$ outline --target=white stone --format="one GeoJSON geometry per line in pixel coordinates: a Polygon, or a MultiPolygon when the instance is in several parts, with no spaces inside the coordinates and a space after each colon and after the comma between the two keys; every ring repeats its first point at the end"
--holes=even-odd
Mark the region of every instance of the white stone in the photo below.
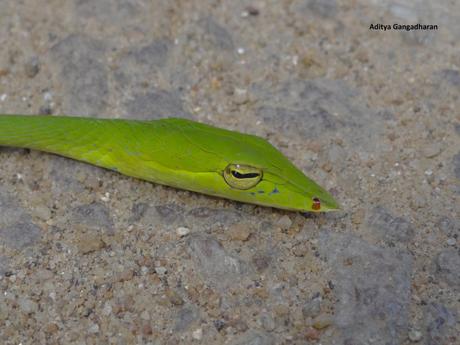
{"type": "Polygon", "coordinates": [[[190,233],[190,229],[189,229],[185,227],[180,227],[176,229],[176,232],[178,236],[183,237],[184,237],[190,233]]]}
{"type": "Polygon", "coordinates": [[[201,328],[199,328],[192,332],[192,338],[195,340],[201,340],[203,335],[203,332],[201,328]]]}

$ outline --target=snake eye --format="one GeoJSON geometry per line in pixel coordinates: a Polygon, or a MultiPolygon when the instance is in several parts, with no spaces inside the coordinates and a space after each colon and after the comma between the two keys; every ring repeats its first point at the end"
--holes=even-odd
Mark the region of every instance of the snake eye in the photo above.
{"type": "Polygon", "coordinates": [[[257,185],[262,178],[262,170],[249,166],[245,165],[233,164],[229,164],[225,169],[223,173],[224,178],[226,182],[230,187],[243,190],[249,189],[257,185]]]}

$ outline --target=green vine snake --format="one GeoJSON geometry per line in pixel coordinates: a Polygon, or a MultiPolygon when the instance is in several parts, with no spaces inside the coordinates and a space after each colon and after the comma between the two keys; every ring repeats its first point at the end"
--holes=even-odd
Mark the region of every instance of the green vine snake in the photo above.
{"type": "Polygon", "coordinates": [[[330,211],[339,209],[338,204],[331,195],[297,168],[279,151],[267,141],[259,137],[219,128],[185,119],[173,118],[146,121],[115,119],[105,119],[59,116],[0,115],[0,145],[33,149],[53,153],[119,172],[126,175],[160,184],[243,202],[283,209],[299,211],[330,211]]]}

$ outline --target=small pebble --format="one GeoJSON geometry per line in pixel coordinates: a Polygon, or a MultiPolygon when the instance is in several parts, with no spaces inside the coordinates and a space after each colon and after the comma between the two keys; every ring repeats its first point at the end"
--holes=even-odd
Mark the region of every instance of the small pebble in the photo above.
{"type": "Polygon", "coordinates": [[[442,151],[442,144],[438,142],[436,142],[428,146],[423,149],[423,155],[427,158],[433,158],[440,154],[442,151]]]}
{"type": "Polygon", "coordinates": [[[422,333],[418,330],[415,329],[411,329],[408,334],[409,340],[413,342],[417,342],[421,340],[422,338],[422,333]]]}
{"type": "Polygon", "coordinates": [[[25,64],[24,68],[26,76],[30,78],[33,78],[39,73],[40,67],[39,61],[37,57],[33,57],[25,64]]]}
{"type": "Polygon", "coordinates": [[[119,273],[114,277],[114,282],[122,282],[131,280],[134,276],[134,271],[131,269],[126,269],[119,273]]]}
{"type": "Polygon", "coordinates": [[[218,332],[219,332],[225,328],[226,326],[226,324],[224,320],[215,320],[213,323],[215,328],[216,328],[218,332]]]}
{"type": "Polygon", "coordinates": [[[454,238],[451,238],[447,239],[447,244],[451,246],[455,246],[456,244],[456,239],[454,238]]]}
{"type": "Polygon", "coordinates": [[[18,279],[22,279],[21,280],[25,278],[26,274],[24,271],[19,271],[17,274],[18,279]]]}
{"type": "Polygon", "coordinates": [[[251,232],[248,225],[237,223],[239,224],[234,224],[228,229],[229,236],[232,240],[245,241],[247,241],[251,233],[251,232]]]}
{"type": "Polygon", "coordinates": [[[314,328],[320,330],[325,328],[331,325],[332,324],[332,320],[330,316],[328,315],[320,315],[314,319],[313,324],[312,324],[314,328]]]}
{"type": "Polygon", "coordinates": [[[305,336],[307,340],[319,340],[320,336],[320,332],[314,328],[310,327],[308,327],[306,331],[305,336]]]}
{"type": "Polygon", "coordinates": [[[54,334],[59,330],[58,326],[54,323],[50,323],[46,325],[45,329],[45,333],[52,334],[54,334]]]}
{"type": "Polygon", "coordinates": [[[140,316],[142,318],[140,319],[146,320],[150,320],[150,315],[148,311],[146,310],[142,312],[140,316]]]}
{"type": "Polygon", "coordinates": [[[94,333],[98,333],[99,332],[99,328],[98,324],[94,323],[89,327],[88,332],[94,334],[94,333]]]}
{"type": "Polygon", "coordinates": [[[293,254],[297,257],[303,257],[308,253],[309,249],[308,244],[304,242],[300,242],[296,244],[295,244],[293,248],[292,249],[293,254]]]}
{"type": "Polygon", "coordinates": [[[184,237],[186,236],[190,233],[190,229],[189,229],[185,227],[178,227],[176,230],[177,235],[180,237],[184,237]]]}
{"type": "Polygon", "coordinates": [[[106,302],[104,305],[102,312],[102,314],[106,316],[110,315],[112,311],[112,307],[109,302],[106,302]]]}
{"type": "Polygon", "coordinates": [[[155,271],[159,276],[163,276],[167,274],[167,268],[166,268],[162,266],[158,267],[155,267],[155,271]]]}
{"type": "Polygon", "coordinates": [[[354,225],[355,224],[360,224],[362,223],[365,216],[365,212],[364,209],[358,209],[351,215],[351,219],[354,225]]]}
{"type": "Polygon", "coordinates": [[[247,103],[249,101],[248,92],[246,89],[236,88],[235,88],[233,101],[237,104],[239,105],[247,103]]]}
{"type": "Polygon", "coordinates": [[[192,338],[195,340],[201,340],[203,335],[203,332],[201,328],[199,328],[192,332],[192,338]]]}
{"type": "Polygon", "coordinates": [[[167,296],[169,301],[172,305],[179,306],[184,304],[184,300],[182,298],[176,291],[170,289],[166,291],[166,296],[167,296]]]}
{"type": "Polygon", "coordinates": [[[258,9],[252,6],[249,6],[245,8],[245,9],[241,14],[242,17],[254,16],[258,16],[260,12],[258,9]]]}
{"type": "Polygon", "coordinates": [[[47,91],[45,92],[44,92],[43,96],[43,100],[46,102],[51,102],[53,98],[53,93],[48,91],[47,91]]]}
{"type": "Polygon", "coordinates": [[[79,237],[77,244],[77,246],[79,250],[82,254],[89,254],[89,253],[97,251],[105,247],[106,245],[100,236],[97,235],[85,234],[79,237]]]}
{"type": "Polygon", "coordinates": [[[271,314],[265,313],[266,314],[262,314],[261,319],[262,326],[265,330],[269,331],[273,331],[275,329],[276,325],[275,326],[275,321],[271,314]]]}
{"type": "Polygon", "coordinates": [[[46,104],[48,105],[44,105],[39,108],[39,114],[42,115],[49,115],[53,114],[53,109],[51,104],[46,104]]]}
{"type": "Polygon", "coordinates": [[[141,328],[142,333],[144,336],[148,336],[153,334],[153,331],[151,325],[148,323],[144,323],[141,328]]]}
{"type": "Polygon", "coordinates": [[[37,303],[27,298],[21,298],[19,301],[19,305],[21,309],[23,312],[28,314],[31,313],[36,312],[38,308],[37,303]]]}
{"type": "Polygon", "coordinates": [[[326,162],[322,165],[322,169],[327,172],[331,172],[333,168],[330,162],[326,162]]]}
{"type": "Polygon", "coordinates": [[[236,330],[241,333],[245,332],[248,328],[248,327],[247,323],[239,318],[236,319],[231,321],[230,323],[231,327],[232,327],[236,330]]]}
{"type": "Polygon", "coordinates": [[[51,217],[51,211],[48,207],[41,205],[40,205],[33,209],[33,214],[39,218],[45,221],[50,219],[51,217]]]}
{"type": "Polygon", "coordinates": [[[287,230],[291,227],[292,223],[291,219],[286,215],[284,215],[278,220],[277,225],[283,230],[287,230]]]}
{"type": "Polygon", "coordinates": [[[311,317],[315,317],[319,315],[321,310],[321,297],[316,297],[318,298],[314,298],[305,304],[302,309],[302,313],[305,318],[311,317]]]}

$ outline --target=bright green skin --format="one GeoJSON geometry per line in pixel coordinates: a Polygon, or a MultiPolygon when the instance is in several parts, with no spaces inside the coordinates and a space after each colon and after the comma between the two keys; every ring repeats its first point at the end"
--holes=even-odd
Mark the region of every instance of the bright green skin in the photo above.
{"type": "Polygon", "coordinates": [[[172,118],[149,121],[85,118],[61,116],[42,116],[0,115],[0,145],[27,148],[54,153],[116,171],[126,175],[165,185],[243,202],[284,209],[302,211],[332,211],[340,207],[330,194],[296,168],[287,158],[264,139],[254,136],[218,128],[184,119],[172,118]],[[223,171],[227,165],[232,163],[248,165],[263,170],[263,179],[255,186],[246,190],[235,189],[229,186],[223,178],[223,171]],[[312,210],[314,196],[321,200],[321,210],[312,210]]]}

